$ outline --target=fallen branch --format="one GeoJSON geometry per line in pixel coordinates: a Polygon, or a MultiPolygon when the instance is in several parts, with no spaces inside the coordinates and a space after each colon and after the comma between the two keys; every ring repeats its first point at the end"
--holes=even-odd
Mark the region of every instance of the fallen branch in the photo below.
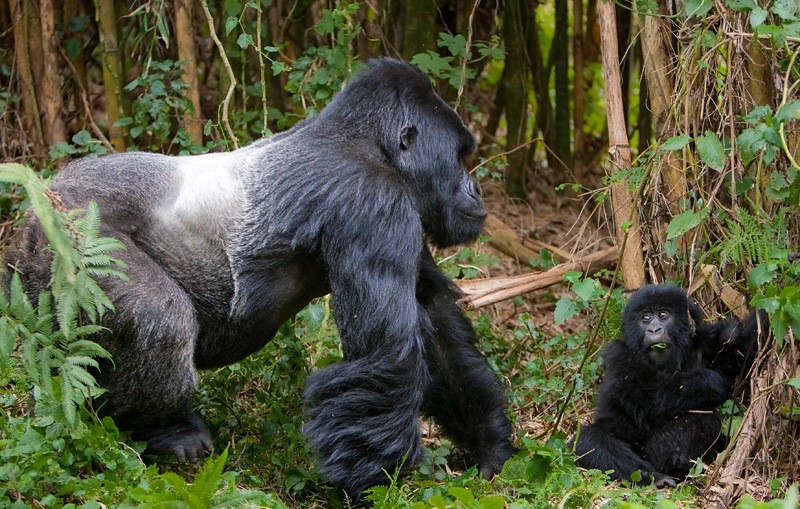
{"type": "Polygon", "coordinates": [[[519,276],[490,278],[486,279],[457,281],[457,285],[465,295],[459,302],[469,309],[476,309],[559,283],[567,272],[576,270],[584,272],[589,272],[607,268],[614,268],[620,251],[615,247],[611,247],[564,263],[543,272],[535,272],[519,276]]]}
{"type": "Polygon", "coordinates": [[[529,267],[531,258],[539,258],[539,252],[532,249],[524,245],[518,238],[517,232],[494,215],[490,215],[487,219],[485,228],[490,237],[489,244],[501,252],[515,259],[518,263],[529,267]]]}

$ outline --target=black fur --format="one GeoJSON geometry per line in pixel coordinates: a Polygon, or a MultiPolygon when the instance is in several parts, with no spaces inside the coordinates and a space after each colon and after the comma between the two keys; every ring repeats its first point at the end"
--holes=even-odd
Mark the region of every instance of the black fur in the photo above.
{"type": "MultiPolygon", "coordinates": [[[[335,315],[343,346],[344,361],[312,374],[304,393],[307,415],[305,431],[318,454],[321,471],[353,495],[383,481],[398,465],[412,465],[420,456],[418,418],[422,410],[435,418],[475,459],[486,477],[495,474],[512,452],[502,384],[475,347],[475,333],[457,305],[453,286],[435,265],[424,240],[443,246],[473,241],[483,228],[486,212],[477,185],[465,171],[463,158],[474,151],[475,140],[454,111],[435,94],[428,80],[418,69],[397,60],[373,60],[321,113],[290,130],[228,154],[182,157],[129,153],[73,162],[52,183],[68,207],[84,207],[92,199],[100,206],[104,234],[118,237],[128,249],[119,256],[129,265],[130,283],[105,279],[102,284],[117,308],[104,322],[110,332],[98,340],[113,354],[114,366],[104,365],[98,379],[107,390],[103,408],[138,438],[147,440],[151,452],[193,460],[210,448],[208,431],[189,407],[198,368],[211,368],[234,362],[264,346],[283,323],[314,298],[332,291],[335,315]]],[[[20,231],[5,261],[17,266],[32,296],[48,284],[48,255],[40,228],[30,218],[20,231]]]]}
{"type": "Polygon", "coordinates": [[[716,408],[731,396],[733,384],[739,375],[747,371],[753,359],[759,330],[766,335],[766,317],[762,314],[760,322],[754,313],[742,322],[734,318],[704,323],[702,310],[688,299],[685,290],[667,285],[645,286],[632,295],[623,313],[622,337],[603,349],[604,371],[598,394],[597,411],[593,422],[581,429],[573,441],[579,466],[605,471],[612,470],[611,479],[630,479],[635,470],[641,471],[643,483],[654,481],[658,487],[674,485],[688,474],[693,460],[711,461],[725,443],[720,433],[721,420],[716,408]],[[663,343],[665,348],[656,350],[650,347],[656,343],[663,343]]]}

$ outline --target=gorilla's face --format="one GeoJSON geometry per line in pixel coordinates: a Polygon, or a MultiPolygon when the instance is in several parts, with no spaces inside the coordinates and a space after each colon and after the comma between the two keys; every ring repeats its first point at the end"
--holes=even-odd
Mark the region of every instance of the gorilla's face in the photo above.
{"type": "Polygon", "coordinates": [[[628,347],[644,356],[661,369],[668,370],[678,370],[691,352],[691,328],[689,322],[689,304],[685,291],[678,288],[661,285],[651,285],[641,289],[634,294],[625,309],[623,319],[623,336],[628,347]]]}
{"type": "Polygon", "coordinates": [[[476,140],[455,112],[431,90],[427,98],[417,109],[413,124],[404,126],[398,138],[398,151],[396,165],[403,173],[410,176],[416,191],[419,210],[425,232],[436,245],[445,247],[474,241],[481,232],[488,213],[484,205],[479,186],[466,170],[466,158],[475,151],[476,140]]]}

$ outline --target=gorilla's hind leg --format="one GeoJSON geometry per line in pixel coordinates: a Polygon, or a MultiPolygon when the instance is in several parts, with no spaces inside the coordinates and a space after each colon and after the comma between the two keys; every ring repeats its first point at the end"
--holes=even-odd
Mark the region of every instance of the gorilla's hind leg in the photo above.
{"type": "Polygon", "coordinates": [[[587,469],[596,469],[604,472],[611,471],[609,475],[612,480],[626,479],[630,480],[633,473],[637,471],[641,472],[641,483],[648,484],[653,480],[658,485],[666,481],[667,475],[657,471],[655,467],[632,448],[632,445],[617,437],[606,429],[615,427],[614,423],[601,421],[595,424],[582,427],[577,437],[573,439],[571,443],[574,447],[578,465],[587,469]]]}
{"type": "Polygon", "coordinates": [[[194,461],[212,448],[210,435],[198,416],[191,412],[190,401],[198,382],[193,359],[198,327],[192,300],[165,271],[128,240],[126,250],[119,255],[128,265],[129,281],[103,280],[104,289],[114,304],[117,311],[108,315],[104,323],[110,331],[102,337],[102,344],[112,353],[113,365],[104,365],[97,379],[107,391],[101,398],[101,412],[111,415],[122,429],[131,430],[134,439],[148,441],[147,453],[176,456],[180,460],[194,461]]]}
{"type": "Polygon", "coordinates": [[[456,444],[470,454],[485,478],[490,478],[500,472],[505,461],[516,452],[511,442],[511,426],[505,411],[507,401],[499,378],[492,370],[484,356],[475,347],[477,339],[470,323],[454,300],[449,287],[449,282],[437,271],[423,271],[430,278],[420,285],[418,297],[431,322],[432,330],[426,333],[425,358],[431,379],[426,389],[422,410],[424,414],[431,416],[447,435],[453,438],[456,444]]]}
{"type": "Polygon", "coordinates": [[[644,451],[655,468],[679,480],[683,480],[688,474],[694,461],[699,458],[706,463],[714,460],[718,452],[724,448],[726,438],[720,433],[721,425],[721,416],[715,411],[697,411],[684,414],[663,424],[659,428],[655,429],[644,445],[644,451]]]}

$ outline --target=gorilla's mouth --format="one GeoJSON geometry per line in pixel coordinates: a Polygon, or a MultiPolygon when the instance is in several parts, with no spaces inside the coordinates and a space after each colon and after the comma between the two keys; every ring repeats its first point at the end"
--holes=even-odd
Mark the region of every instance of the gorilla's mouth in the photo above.
{"type": "Polygon", "coordinates": [[[664,350],[668,348],[668,344],[665,342],[659,342],[651,345],[650,346],[650,350],[655,351],[660,351],[664,350]]]}
{"type": "Polygon", "coordinates": [[[458,209],[460,214],[468,219],[477,221],[481,221],[485,220],[488,216],[488,212],[484,209],[478,210],[470,210],[458,209]]]}

